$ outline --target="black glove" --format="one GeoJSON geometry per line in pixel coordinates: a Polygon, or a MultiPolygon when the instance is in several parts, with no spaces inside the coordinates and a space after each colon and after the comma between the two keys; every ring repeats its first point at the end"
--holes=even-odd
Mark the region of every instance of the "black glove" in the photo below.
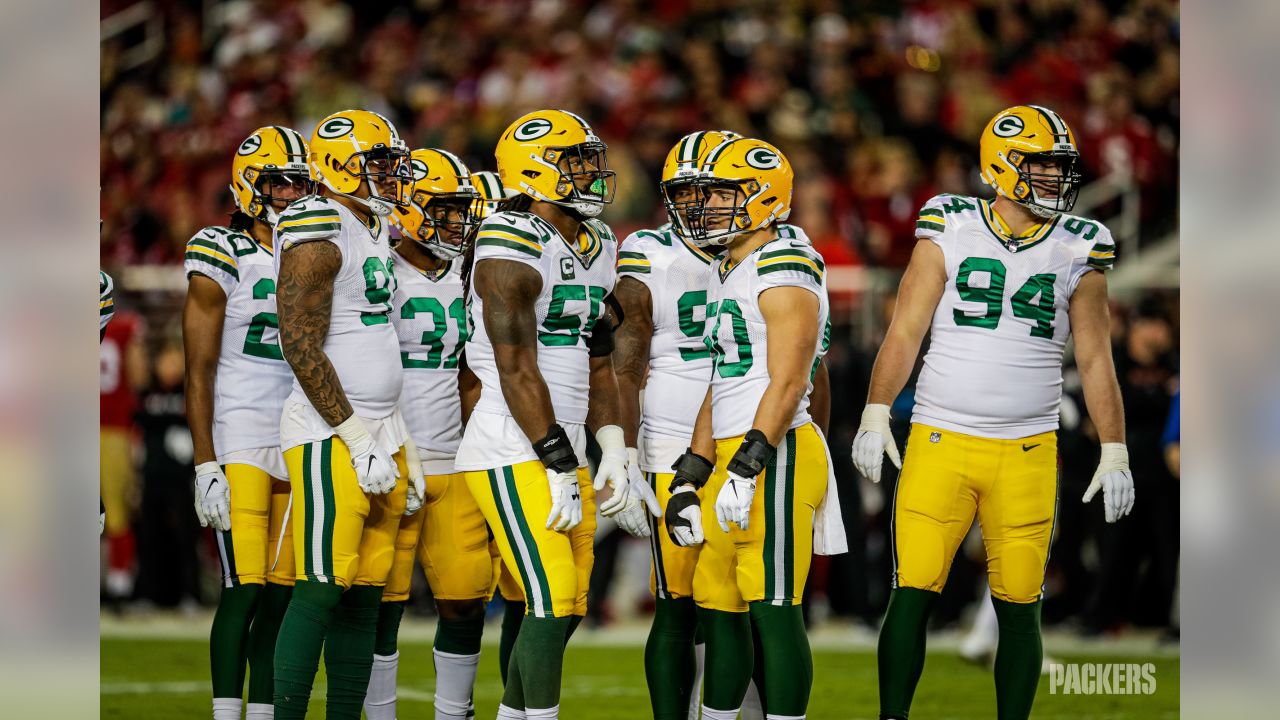
{"type": "Polygon", "coordinates": [[[675,472],[674,477],[668,488],[671,493],[682,485],[692,485],[695,490],[700,490],[707,482],[714,468],[714,463],[695,453],[690,448],[676,460],[672,467],[675,472]]]}
{"type": "Polygon", "coordinates": [[[777,449],[769,443],[764,433],[753,428],[745,436],[738,450],[730,460],[727,466],[728,471],[744,478],[755,478],[763,471],[766,465],[773,461],[777,449]]]}

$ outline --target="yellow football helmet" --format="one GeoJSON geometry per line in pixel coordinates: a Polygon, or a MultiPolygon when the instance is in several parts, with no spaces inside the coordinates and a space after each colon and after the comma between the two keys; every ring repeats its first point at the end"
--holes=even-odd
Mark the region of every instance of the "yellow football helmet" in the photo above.
{"type": "Polygon", "coordinates": [[[697,177],[703,159],[708,151],[726,141],[741,138],[740,134],[725,130],[712,131],[698,131],[684,136],[668,153],[664,163],[660,185],[660,192],[673,230],[679,235],[687,239],[692,237],[687,222],[687,211],[700,203],[695,193],[686,191],[691,188],[691,180],[697,177]]]}
{"type": "Polygon", "coordinates": [[[491,171],[480,171],[472,173],[471,180],[473,185],[479,196],[472,211],[479,222],[499,211],[501,203],[517,194],[505,189],[497,172],[491,171]]]}
{"type": "Polygon", "coordinates": [[[700,189],[698,205],[688,213],[692,242],[699,247],[721,244],[735,236],[767,227],[773,223],[786,220],[790,216],[794,176],[792,168],[783,154],[769,143],[753,138],[739,138],[726,141],[708,151],[702,162],[698,177],[691,181],[700,189]],[[710,192],[716,187],[732,186],[738,190],[740,199],[736,207],[709,207],[710,192]],[[727,220],[723,227],[716,227],[722,220],[727,220]]]}
{"type": "Polygon", "coordinates": [[[308,148],[304,138],[296,130],[278,126],[268,126],[256,130],[240,144],[233,159],[230,188],[237,209],[250,217],[274,225],[279,217],[275,204],[275,191],[287,188],[293,189],[289,197],[280,198],[279,202],[286,204],[316,191],[307,160],[308,148]]]}
{"type": "Polygon", "coordinates": [[[447,151],[435,149],[418,149],[411,153],[410,165],[413,181],[409,202],[404,206],[397,207],[392,219],[401,229],[405,237],[415,240],[438,259],[449,260],[464,254],[477,223],[473,210],[475,203],[480,197],[471,183],[471,174],[460,159],[447,151]]]}
{"type": "Polygon", "coordinates": [[[495,150],[499,176],[504,187],[538,200],[553,203],[574,211],[585,217],[596,217],[614,197],[615,173],[607,169],[607,146],[581,117],[563,110],[539,110],[517,119],[502,134],[495,150]]]}
{"type": "Polygon", "coordinates": [[[1074,133],[1057,113],[1041,106],[1023,105],[1002,110],[988,123],[980,138],[980,166],[982,179],[1000,194],[1022,205],[1038,216],[1046,218],[1073,209],[1081,185],[1080,158],[1074,133]],[[1029,167],[1031,163],[1056,166],[1057,172],[1032,172],[1029,167]]]}
{"type": "Polygon", "coordinates": [[[315,129],[310,142],[310,159],[315,178],[333,192],[361,203],[378,216],[389,216],[395,207],[405,205],[408,200],[408,190],[412,183],[409,167],[409,151],[391,122],[379,114],[363,110],[344,110],[324,118],[315,129]],[[367,189],[368,197],[355,195],[363,187],[367,189]]]}

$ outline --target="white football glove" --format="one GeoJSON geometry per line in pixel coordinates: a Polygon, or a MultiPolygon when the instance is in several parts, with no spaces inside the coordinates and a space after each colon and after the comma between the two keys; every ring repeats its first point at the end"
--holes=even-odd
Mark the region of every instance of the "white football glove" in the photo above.
{"type": "Polygon", "coordinates": [[[636,537],[646,538],[651,536],[650,515],[661,518],[661,509],[655,494],[645,479],[638,462],[638,452],[636,448],[627,448],[628,462],[627,466],[630,492],[626,505],[614,518],[623,530],[636,537]]]}
{"type": "Polygon", "coordinates": [[[411,516],[423,507],[425,496],[425,479],[421,464],[420,456],[413,440],[409,439],[405,444],[406,465],[409,477],[404,515],[411,516]]]}
{"type": "Polygon", "coordinates": [[[852,459],[855,466],[867,479],[874,483],[880,483],[883,458],[886,453],[897,469],[901,469],[901,458],[890,429],[890,406],[879,404],[869,404],[865,406],[860,425],[852,447],[852,459]]]}
{"type": "Polygon", "coordinates": [[[607,425],[596,431],[596,438],[601,450],[601,457],[594,480],[594,489],[598,493],[608,484],[612,490],[612,495],[598,507],[600,511],[605,517],[611,517],[625,508],[629,493],[629,483],[627,466],[628,456],[622,428],[615,425],[607,425]]]}
{"type": "Polygon", "coordinates": [[[104,532],[105,526],[105,507],[100,497],[100,507],[99,526],[99,530],[101,536],[104,532]]]}
{"type": "Polygon", "coordinates": [[[202,527],[212,526],[216,531],[226,531],[231,530],[229,512],[230,506],[229,485],[226,477],[218,463],[210,461],[196,465],[195,492],[195,511],[202,527]]]}
{"type": "Polygon", "coordinates": [[[727,479],[718,494],[715,506],[717,518],[721,527],[724,532],[730,532],[729,523],[736,523],[743,531],[748,528],[749,514],[756,488],[756,482],[754,478],[747,478],[730,471],[727,479]]]}
{"type": "Polygon", "coordinates": [[[399,474],[399,470],[394,460],[379,448],[358,416],[353,415],[333,429],[347,446],[359,484],[363,491],[369,494],[386,494],[394,490],[399,474]]]}
{"type": "Polygon", "coordinates": [[[687,547],[703,543],[705,538],[702,523],[700,500],[694,487],[686,484],[677,488],[668,501],[665,516],[665,522],[669,536],[677,546],[687,547]]]}
{"type": "Polygon", "coordinates": [[[1131,512],[1135,499],[1135,493],[1132,474],[1129,468],[1127,448],[1124,443],[1102,443],[1100,461],[1091,482],[1082,499],[1082,503],[1088,503],[1099,490],[1103,490],[1104,515],[1107,523],[1114,523],[1131,512]]]}
{"type": "Polygon", "coordinates": [[[575,527],[581,522],[583,514],[582,504],[576,472],[560,473],[548,468],[546,472],[551,494],[552,506],[547,519],[546,528],[561,532],[565,532],[575,527]]]}

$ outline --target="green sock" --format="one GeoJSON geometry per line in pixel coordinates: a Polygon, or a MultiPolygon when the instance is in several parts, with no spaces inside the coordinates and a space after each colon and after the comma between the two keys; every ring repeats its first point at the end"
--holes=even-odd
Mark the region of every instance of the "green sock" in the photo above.
{"type": "Polygon", "coordinates": [[[694,649],[694,638],[698,625],[696,608],[692,598],[665,599],[659,598],[656,602],[655,613],[645,648],[645,669],[654,720],[685,720],[688,715],[696,664],[694,649]]]}
{"type": "Polygon", "coordinates": [[[507,685],[509,665],[526,609],[525,603],[521,601],[504,600],[505,607],[499,646],[499,658],[500,672],[503,684],[507,685]]]}
{"type": "Polygon", "coordinates": [[[812,657],[803,618],[803,611],[800,605],[775,606],[764,602],[751,602],[750,607],[751,622],[758,640],[759,657],[763,659],[764,665],[763,673],[758,674],[758,687],[765,712],[770,715],[805,716],[813,678],[812,657]]]}
{"type": "Polygon", "coordinates": [[[925,659],[927,622],[932,609],[940,594],[914,588],[894,588],[879,636],[878,657],[880,707],[881,718],[907,718],[915,688],[922,673],[925,659]]]}
{"type": "Polygon", "coordinates": [[[503,704],[511,708],[524,709],[544,709],[559,705],[563,659],[566,640],[571,623],[571,617],[543,618],[528,616],[523,621],[512,659],[519,673],[519,683],[510,683],[504,693],[503,704]]]}
{"type": "Polygon", "coordinates": [[[389,656],[396,653],[398,632],[407,601],[387,601],[380,604],[375,636],[374,654],[382,656],[389,656]]]}
{"type": "Polygon", "coordinates": [[[754,661],[751,679],[755,684],[760,703],[761,711],[765,712],[769,706],[766,694],[765,671],[766,666],[762,641],[758,624],[752,621],[752,636],[754,661]]]}
{"type": "Polygon", "coordinates": [[[274,700],[276,720],[301,720],[305,718],[312,688],[327,634],[342,595],[342,588],[334,584],[299,580],[296,585],[278,634],[274,658],[274,700]]]}
{"type": "Polygon", "coordinates": [[[457,655],[473,655],[481,653],[481,643],[484,625],[484,617],[482,613],[475,616],[461,619],[450,619],[438,618],[434,643],[434,649],[446,653],[457,655]]]}
{"type": "Polygon", "coordinates": [[[994,670],[999,720],[1024,720],[1030,716],[1040,677],[1042,662],[1042,641],[1040,631],[1041,602],[1022,604],[1005,601],[992,597],[999,625],[999,640],[994,670]]]}
{"type": "Polygon", "coordinates": [[[210,663],[213,693],[214,698],[240,698],[242,694],[250,629],[262,586],[254,583],[223,588],[210,633],[210,663]]]}
{"type": "Polygon", "coordinates": [[[292,595],[293,587],[269,582],[263,588],[250,630],[248,641],[248,661],[250,670],[247,697],[247,703],[271,704],[273,700],[274,678],[273,662],[278,633],[292,595]]]}
{"type": "Polygon", "coordinates": [[[333,623],[323,648],[328,688],[326,700],[326,717],[330,720],[360,720],[371,672],[382,591],[382,586],[353,586],[345,592],[333,616],[333,623]]]}
{"type": "Polygon", "coordinates": [[[714,710],[735,710],[740,708],[750,680],[754,663],[749,613],[726,612],[697,607],[697,619],[706,640],[706,654],[703,705],[714,710]]]}

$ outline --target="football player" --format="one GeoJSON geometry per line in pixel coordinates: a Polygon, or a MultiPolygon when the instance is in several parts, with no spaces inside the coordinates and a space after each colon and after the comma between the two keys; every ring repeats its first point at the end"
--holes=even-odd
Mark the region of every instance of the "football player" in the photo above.
{"type": "Polygon", "coordinates": [[[408,205],[397,208],[392,218],[402,235],[393,253],[397,277],[391,317],[399,338],[404,381],[400,406],[412,439],[405,445],[425,473],[425,488],[409,487],[406,514],[401,520],[391,574],[383,594],[373,668],[364,708],[368,720],[396,720],[397,631],[409,593],[415,558],[419,558],[431,588],[438,615],[433,653],[437,678],[434,703],[436,720],[465,720],[470,709],[493,566],[484,518],[453,463],[463,430],[459,380],[464,345],[469,333],[460,271],[463,257],[475,228],[472,209],[479,197],[472,185],[470,172],[457,157],[443,150],[421,149],[411,152],[412,186],[408,205]]]}
{"type": "Polygon", "coordinates": [[[229,227],[213,226],[200,230],[187,243],[184,262],[189,284],[183,314],[187,407],[195,460],[195,512],[202,526],[214,528],[223,570],[223,588],[211,630],[210,649],[214,720],[239,720],[246,656],[250,669],[247,718],[271,718],[275,637],[291,594],[294,580],[292,537],[288,519],[289,487],[279,440],[279,418],[292,384],[292,374],[283,357],[277,336],[273,227],[286,205],[314,192],[304,138],[292,129],[274,126],[257,129],[239,145],[232,162],[230,189],[236,206],[229,227]]]}
{"type": "Polygon", "coordinates": [[[600,322],[615,281],[616,240],[607,226],[595,218],[613,197],[614,173],[606,167],[606,146],[583,119],[563,110],[542,110],[520,117],[503,132],[495,152],[502,186],[522,195],[482,222],[476,237],[469,295],[473,331],[466,350],[469,365],[482,382],[481,396],[467,423],[456,460],[498,543],[504,563],[517,571],[528,607],[512,657],[498,718],[557,718],[563,655],[568,638],[584,616],[593,555],[596,501],[585,464],[586,428],[593,428],[602,453],[594,486],[612,485],[614,492],[602,511],[622,509],[629,495],[626,446],[618,415],[617,387],[608,353],[612,350],[611,321],[600,322]]]}
{"type": "MultiPolygon", "coordinates": [[[[113,289],[114,285],[111,277],[100,269],[100,342],[105,336],[107,326],[114,314],[113,289]]],[[[105,528],[105,506],[100,495],[100,536],[105,528]]]]}
{"type": "MultiPolygon", "coordinates": [[[[786,158],[766,142],[743,138],[726,141],[707,153],[694,186],[698,195],[688,213],[690,230],[700,243],[726,246],[710,282],[706,344],[712,355],[711,382],[695,424],[690,448],[677,459],[664,519],[673,542],[681,547],[703,543],[694,572],[693,595],[707,647],[702,717],[736,719],[753,673],[753,631],[759,638],[763,685],[759,690],[767,717],[804,717],[813,670],[800,606],[815,539],[816,515],[839,507],[828,499],[830,464],[824,440],[807,413],[810,380],[828,313],[823,261],[808,243],[781,236],[776,225],[789,215],[793,176],[786,158]]],[[[833,552],[838,548],[819,546],[818,551],[833,552]]]]}
{"type": "Polygon", "coordinates": [[[292,487],[297,583],[275,646],[275,716],[282,720],[304,718],[320,656],[324,654],[328,682],[327,717],[358,720],[369,683],[381,596],[392,565],[396,535],[406,503],[407,481],[420,482],[421,477],[411,477],[404,448],[408,433],[398,407],[402,385],[399,340],[389,318],[395,286],[388,222],[393,209],[406,203],[410,182],[408,150],[392,124],[381,115],[363,110],[344,110],[321,120],[310,140],[310,163],[322,190],[287,207],[276,227],[279,330],[284,357],[293,370],[294,383],[280,422],[281,444],[292,487]]]}
{"type": "Polygon", "coordinates": [[[895,313],[874,365],[867,402],[853,448],[854,465],[872,481],[879,481],[884,454],[903,468],[895,495],[893,527],[894,588],[879,639],[880,717],[906,719],[924,661],[926,624],[947,577],[955,552],[977,515],[986,549],[989,583],[1000,628],[995,674],[998,718],[1028,718],[1041,669],[1040,600],[1057,504],[1057,445],[1062,357],[1068,338],[1072,336],[1088,409],[1102,442],[1101,461],[1083,501],[1102,491],[1106,522],[1114,522],[1128,513],[1135,501],[1125,442],[1122,402],[1111,357],[1105,272],[1114,264],[1115,248],[1109,231],[1100,223],[1070,214],[1080,186],[1079,155],[1074,134],[1058,114],[1040,106],[1014,106],[995,115],[980,136],[981,178],[995,189],[995,200],[942,194],[929,200],[919,212],[915,250],[900,285],[895,313]],[[919,379],[904,465],[889,429],[889,407],[909,377],[926,332],[932,338],[919,379]]]}

